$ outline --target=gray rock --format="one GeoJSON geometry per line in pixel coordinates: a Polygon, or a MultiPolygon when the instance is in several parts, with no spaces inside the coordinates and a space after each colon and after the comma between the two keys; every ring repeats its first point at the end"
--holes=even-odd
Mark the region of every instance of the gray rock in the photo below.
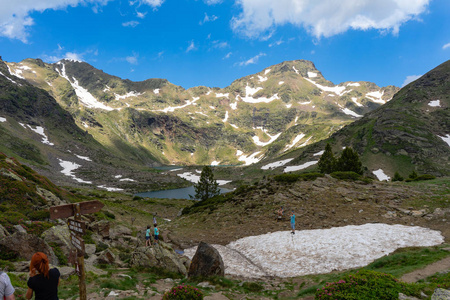
{"type": "Polygon", "coordinates": [[[178,254],[167,244],[161,241],[159,243],[150,247],[139,247],[132,253],[132,257],[130,261],[130,266],[133,267],[137,266],[144,267],[157,267],[165,269],[169,271],[179,273],[185,275],[187,274],[187,270],[185,266],[181,260],[178,254]]]}
{"type": "Polygon", "coordinates": [[[0,175],[5,176],[17,181],[23,181],[19,176],[12,172],[4,168],[1,168],[0,171],[0,175]]]}
{"type": "Polygon", "coordinates": [[[0,224],[0,239],[4,238],[5,237],[10,235],[8,231],[0,224]]]}
{"type": "Polygon", "coordinates": [[[28,261],[17,261],[19,262],[14,262],[15,271],[18,272],[29,272],[30,270],[30,262],[28,261]]]}
{"type": "Polygon", "coordinates": [[[108,249],[106,250],[105,250],[99,254],[96,262],[98,263],[96,264],[114,264],[116,261],[116,256],[108,249]]]}
{"type": "Polygon", "coordinates": [[[450,290],[443,289],[441,288],[436,288],[434,292],[432,296],[431,295],[431,300],[449,300],[450,298],[450,290]]]}
{"type": "Polygon", "coordinates": [[[16,233],[12,235],[4,238],[0,242],[0,251],[7,251],[19,258],[26,259],[24,260],[30,261],[32,256],[37,252],[43,252],[48,256],[50,264],[57,266],[59,263],[58,259],[50,246],[42,239],[36,236],[25,233],[16,233]]]}
{"type": "Polygon", "coordinates": [[[398,299],[401,300],[421,300],[415,297],[409,296],[408,296],[402,293],[399,293],[399,295],[398,299]]]}
{"type": "Polygon", "coordinates": [[[197,277],[202,276],[206,277],[211,276],[224,276],[224,264],[222,258],[219,253],[215,248],[204,242],[200,242],[196,252],[192,260],[189,268],[188,277],[197,277]]]}
{"type": "Polygon", "coordinates": [[[111,231],[111,238],[120,238],[126,236],[131,236],[132,232],[132,230],[126,227],[121,225],[116,225],[111,231]]]}
{"type": "Polygon", "coordinates": [[[73,249],[70,238],[70,232],[67,225],[57,225],[59,226],[54,226],[51,228],[45,231],[41,236],[47,243],[55,243],[63,252],[66,257],[68,257],[71,249],[73,249]]]}
{"type": "Polygon", "coordinates": [[[63,267],[59,267],[58,269],[61,275],[62,280],[63,279],[67,279],[70,276],[76,273],[74,267],[64,266],[63,267]]]}
{"type": "Polygon", "coordinates": [[[51,206],[56,206],[66,204],[66,202],[62,200],[51,192],[38,186],[36,188],[36,192],[46,200],[48,205],[51,206]]]}
{"type": "Polygon", "coordinates": [[[110,222],[105,220],[101,220],[90,225],[90,229],[104,238],[109,238],[111,234],[110,226],[110,222]]]}
{"type": "Polygon", "coordinates": [[[27,233],[27,231],[20,225],[14,225],[13,228],[15,232],[23,233],[27,233]]]}
{"type": "Polygon", "coordinates": [[[94,244],[85,244],[85,253],[89,256],[93,255],[94,253],[95,255],[96,249],[96,245],[94,244]]]}

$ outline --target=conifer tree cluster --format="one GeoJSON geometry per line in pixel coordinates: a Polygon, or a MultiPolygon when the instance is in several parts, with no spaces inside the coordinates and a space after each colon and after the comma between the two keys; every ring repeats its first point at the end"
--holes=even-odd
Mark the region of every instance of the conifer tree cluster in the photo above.
{"type": "Polygon", "coordinates": [[[319,160],[318,164],[320,172],[327,174],[337,171],[351,171],[359,174],[363,174],[362,164],[360,160],[359,155],[350,147],[346,147],[343,151],[340,157],[337,160],[334,156],[331,147],[328,142],[326,146],[324,152],[319,160]]]}

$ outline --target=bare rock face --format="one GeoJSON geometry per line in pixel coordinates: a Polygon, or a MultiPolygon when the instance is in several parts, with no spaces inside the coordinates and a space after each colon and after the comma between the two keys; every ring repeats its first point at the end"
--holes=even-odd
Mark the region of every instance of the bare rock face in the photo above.
{"type": "Polygon", "coordinates": [[[0,250],[2,253],[6,253],[13,258],[21,258],[30,261],[33,255],[37,252],[43,252],[48,256],[50,264],[56,266],[60,265],[58,259],[50,246],[42,239],[36,236],[30,234],[18,232],[10,236],[4,238],[0,240],[0,250]]]}
{"type": "Polygon", "coordinates": [[[204,277],[215,276],[224,276],[224,271],[225,267],[221,256],[217,250],[213,247],[206,243],[202,242],[201,241],[194,256],[191,263],[188,274],[188,277],[196,277],[200,276],[204,277]]]}
{"type": "Polygon", "coordinates": [[[182,259],[169,245],[161,241],[156,245],[151,246],[153,247],[139,247],[132,253],[132,257],[130,261],[130,266],[151,267],[157,267],[162,268],[169,271],[179,273],[183,275],[187,275],[187,271],[182,259]]]}
{"type": "Polygon", "coordinates": [[[71,249],[73,249],[73,246],[71,245],[70,236],[70,232],[67,225],[57,225],[59,226],[54,226],[47,230],[42,234],[42,238],[48,243],[54,243],[61,248],[61,249],[66,257],[68,257],[71,249]]]}

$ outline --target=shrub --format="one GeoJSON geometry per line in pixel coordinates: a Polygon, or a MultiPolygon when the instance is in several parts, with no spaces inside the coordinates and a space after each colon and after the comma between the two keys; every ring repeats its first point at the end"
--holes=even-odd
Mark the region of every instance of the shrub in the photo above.
{"type": "Polygon", "coordinates": [[[408,179],[415,180],[418,176],[416,172],[415,171],[411,171],[413,172],[409,175],[408,179]]]}
{"type": "Polygon", "coordinates": [[[204,297],[202,292],[198,289],[192,286],[188,285],[182,285],[174,287],[169,291],[168,291],[164,294],[162,299],[165,300],[192,300],[203,299],[204,297]]]}
{"type": "Polygon", "coordinates": [[[37,210],[39,211],[34,211],[28,214],[29,219],[33,220],[34,221],[41,221],[46,220],[50,218],[50,214],[48,210],[37,210]]]}
{"type": "Polygon", "coordinates": [[[115,219],[116,217],[114,214],[108,211],[104,211],[105,216],[111,219],[115,219]]]}
{"type": "Polygon", "coordinates": [[[54,243],[55,242],[50,242],[49,244],[54,252],[59,261],[60,265],[66,265],[68,264],[68,260],[64,253],[58,244],[54,243]]]}
{"type": "Polygon", "coordinates": [[[274,180],[278,182],[284,182],[289,183],[297,181],[300,177],[300,175],[298,174],[281,174],[274,176],[274,180]]]}
{"type": "Polygon", "coordinates": [[[397,300],[399,292],[409,295],[417,293],[413,285],[398,281],[396,278],[391,275],[367,270],[363,270],[354,274],[350,274],[345,276],[340,280],[336,282],[328,283],[323,287],[316,290],[315,299],[326,300],[369,300],[374,299],[397,300]]]}
{"type": "Polygon", "coordinates": [[[397,172],[396,171],[392,179],[392,182],[398,181],[402,181],[405,179],[397,172]]]}
{"type": "Polygon", "coordinates": [[[436,178],[435,176],[428,174],[424,174],[419,176],[415,179],[416,181],[423,180],[431,180],[436,178]]]}
{"type": "Polygon", "coordinates": [[[362,178],[362,176],[357,173],[350,171],[338,171],[330,174],[332,177],[337,179],[344,180],[358,180],[362,178]]]}

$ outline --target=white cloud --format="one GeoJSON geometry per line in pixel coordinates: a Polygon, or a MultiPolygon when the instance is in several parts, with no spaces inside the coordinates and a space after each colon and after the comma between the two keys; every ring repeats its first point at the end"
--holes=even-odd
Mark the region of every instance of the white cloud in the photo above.
{"type": "Polygon", "coordinates": [[[411,76],[407,76],[402,85],[402,87],[403,87],[412,82],[416,80],[422,76],[423,75],[409,75],[411,76]]]}
{"type": "Polygon", "coordinates": [[[65,55],[64,59],[79,61],[83,61],[83,54],[76,53],[72,52],[67,52],[65,55]]]}
{"type": "Polygon", "coordinates": [[[158,6],[159,7],[163,4],[165,0],[141,0],[142,3],[152,6],[155,10],[158,6]]]}
{"type": "Polygon", "coordinates": [[[137,26],[138,24],[139,26],[139,22],[137,21],[128,21],[130,22],[126,22],[122,23],[122,26],[127,27],[133,27],[133,28],[137,26]]]}
{"type": "Polygon", "coordinates": [[[194,41],[191,41],[187,49],[186,48],[186,53],[187,53],[189,52],[197,49],[195,45],[194,41]]]}
{"type": "Polygon", "coordinates": [[[274,42],[270,44],[269,43],[269,47],[278,46],[284,43],[284,41],[280,39],[280,40],[274,42]]]}
{"type": "Polygon", "coordinates": [[[125,58],[126,61],[131,64],[136,65],[137,65],[138,61],[138,56],[137,54],[133,54],[133,56],[129,56],[125,58]]]}
{"type": "Polygon", "coordinates": [[[366,1],[344,0],[339,1],[331,0],[314,1],[304,0],[281,0],[277,1],[267,0],[236,0],[237,4],[242,8],[241,14],[233,18],[231,23],[233,30],[252,38],[259,37],[278,25],[291,24],[307,29],[315,38],[332,36],[346,31],[350,29],[361,30],[375,29],[385,31],[392,31],[393,34],[397,34],[401,25],[425,12],[430,0],[398,0],[366,1]]]}
{"type": "Polygon", "coordinates": [[[450,43],[445,44],[442,48],[442,49],[446,50],[444,49],[450,48],[450,43]]]}
{"type": "Polygon", "coordinates": [[[260,57],[266,56],[266,54],[264,53],[259,53],[259,54],[245,61],[239,63],[239,66],[246,66],[250,64],[256,64],[258,61],[260,57]]]}
{"type": "Polygon", "coordinates": [[[224,41],[224,42],[217,41],[213,41],[212,44],[213,46],[211,47],[216,48],[223,49],[229,47],[229,46],[228,42],[224,41]]]}
{"type": "Polygon", "coordinates": [[[208,22],[212,22],[218,19],[218,17],[214,15],[210,16],[209,17],[207,13],[205,13],[205,16],[203,20],[199,22],[200,25],[204,25],[203,24],[208,22]]]}
{"type": "Polygon", "coordinates": [[[0,0],[0,35],[12,39],[18,39],[27,44],[28,32],[29,28],[34,25],[34,21],[29,15],[33,12],[42,12],[49,9],[58,10],[67,8],[68,6],[75,7],[81,4],[91,4],[94,12],[98,12],[99,6],[105,5],[109,0],[41,0],[37,1],[33,0],[27,0],[13,1],[0,0]]]}
{"type": "Polygon", "coordinates": [[[231,57],[232,53],[233,52],[230,52],[226,54],[223,59],[227,59],[231,57]]]}
{"type": "Polygon", "coordinates": [[[136,12],[138,18],[144,19],[147,13],[136,12]]]}
{"type": "Polygon", "coordinates": [[[222,0],[204,0],[205,3],[209,5],[213,5],[222,3],[224,1],[222,0]]]}

